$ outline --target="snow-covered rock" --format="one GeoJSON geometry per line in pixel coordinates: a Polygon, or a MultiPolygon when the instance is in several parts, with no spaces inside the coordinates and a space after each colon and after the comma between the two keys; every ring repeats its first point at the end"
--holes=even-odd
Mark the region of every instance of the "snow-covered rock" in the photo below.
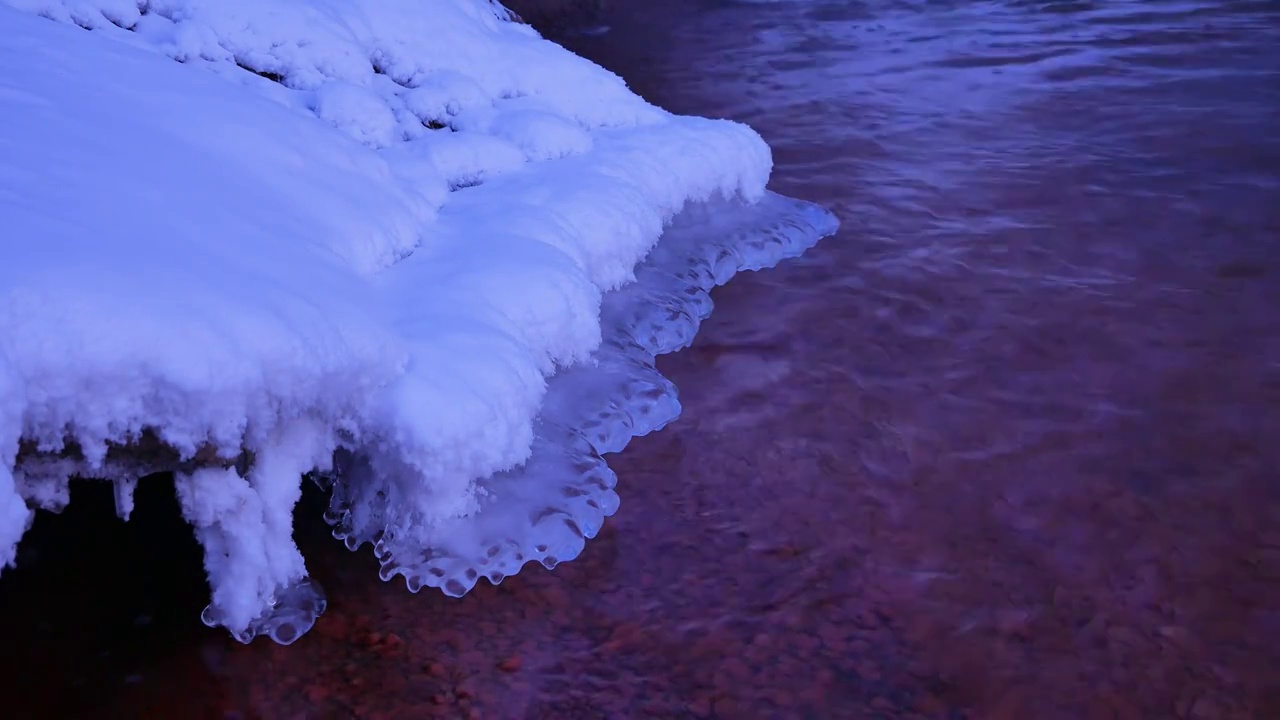
{"type": "MultiPolygon", "coordinates": [[[[585,406],[636,408],[614,395],[654,378],[644,359],[668,347],[602,348],[601,297],[629,283],[672,219],[690,205],[733,205],[737,224],[685,221],[687,253],[654,265],[647,304],[681,291],[705,309],[695,290],[731,270],[796,251],[832,228],[829,215],[764,193],[771,166],[769,149],[753,131],[735,123],[673,116],[633,95],[619,78],[537,36],[486,0],[0,0],[0,563],[10,563],[33,507],[61,508],[71,474],[115,480],[122,516],[140,473],[175,471],[180,505],[205,547],[213,600],[204,617],[245,641],[262,632],[287,643],[305,631],[324,605],[290,536],[302,474],[314,471],[333,487],[335,532],[352,546],[375,542],[387,576],[464,593],[493,557],[508,574],[530,559],[555,564],[617,506],[610,475],[594,453],[609,451],[583,431],[585,406]],[[549,376],[610,365],[564,387],[574,412],[543,412],[549,376]]],[[[617,346],[643,323],[621,310],[604,334],[617,346]]],[[[630,433],[652,428],[615,416],[630,433]]]]}

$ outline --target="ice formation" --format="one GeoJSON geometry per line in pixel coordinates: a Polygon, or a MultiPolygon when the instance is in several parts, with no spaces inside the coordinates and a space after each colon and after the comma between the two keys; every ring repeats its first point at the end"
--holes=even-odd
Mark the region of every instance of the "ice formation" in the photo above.
{"type": "Polygon", "coordinates": [[[495,583],[533,559],[549,566],[575,556],[618,504],[613,475],[599,457],[672,420],[679,409],[674,388],[652,368],[653,355],[685,346],[711,306],[706,290],[741,269],[769,266],[834,230],[834,218],[816,207],[767,193],[770,151],[753,131],[733,123],[670,115],[633,95],[619,78],[543,39],[486,0],[0,0],[0,567],[11,564],[34,507],[57,510],[67,504],[72,475],[115,482],[118,512],[127,519],[139,475],[172,471],[182,512],[203,545],[212,599],[202,618],[247,642],[259,634],[292,643],[323,613],[324,601],[292,539],[292,515],[304,473],[330,488],[333,533],[353,548],[372,542],[384,575],[461,596],[483,575],[495,583]]]}

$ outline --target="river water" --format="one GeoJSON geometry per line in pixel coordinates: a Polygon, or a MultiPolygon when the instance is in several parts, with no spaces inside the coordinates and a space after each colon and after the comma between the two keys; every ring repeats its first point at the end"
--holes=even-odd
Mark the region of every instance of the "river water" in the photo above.
{"type": "MultiPolygon", "coordinates": [[[[197,549],[166,527],[95,527],[91,497],[67,511],[95,540],[75,542],[61,519],[43,519],[33,532],[47,561],[4,598],[6,618],[31,618],[8,634],[6,694],[30,717],[481,718],[1280,718],[1280,232],[1280,3],[1215,1],[615,2],[607,33],[566,38],[565,44],[624,76],[636,91],[673,111],[739,119],[759,129],[775,150],[774,190],[831,206],[843,229],[804,257],[726,285],[695,346],[659,363],[681,389],[685,415],[613,459],[623,506],[581,558],[550,573],[534,569],[456,601],[374,582],[373,560],[339,551],[316,518],[322,499],[308,495],[298,540],[333,604],[312,635],[288,648],[237,645],[192,623],[203,600],[197,549]]],[[[137,517],[177,517],[164,488],[139,495],[137,517]]],[[[107,490],[97,515],[111,516],[107,490]]]]}
{"type": "MultiPolygon", "coordinates": [[[[818,706],[811,717],[863,717],[880,691],[884,713],[968,711],[979,717],[1280,717],[1280,448],[1280,38],[1280,2],[823,2],[765,3],[672,3],[620,12],[614,33],[570,44],[623,75],[637,91],[671,110],[739,119],[757,128],[775,148],[776,190],[827,204],[840,215],[844,230],[800,261],[728,286],[697,348],[663,367],[684,390],[686,416],[653,451],[688,453],[675,466],[705,505],[707,533],[723,528],[748,533],[742,551],[795,553],[790,570],[756,573],[793,592],[783,604],[810,622],[851,628],[839,611],[885,612],[893,641],[875,641],[831,662],[840,704],[818,706]],[[866,678],[906,673],[884,689],[866,678]]],[[[638,450],[618,467],[621,476],[662,465],[638,450]]],[[[719,617],[773,624],[757,611],[730,603],[719,617]]],[[[799,660],[794,673],[823,673],[824,661],[799,660]]]]}

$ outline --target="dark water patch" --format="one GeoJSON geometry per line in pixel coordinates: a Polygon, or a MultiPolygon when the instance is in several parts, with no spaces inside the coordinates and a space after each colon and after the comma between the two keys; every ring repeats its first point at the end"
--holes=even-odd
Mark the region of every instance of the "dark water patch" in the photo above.
{"type": "Polygon", "coordinates": [[[1010,65],[1027,65],[1050,59],[1072,54],[1073,50],[1066,48],[1060,49],[1014,54],[959,56],[949,58],[933,63],[936,67],[953,68],[997,68],[1010,65]]]}

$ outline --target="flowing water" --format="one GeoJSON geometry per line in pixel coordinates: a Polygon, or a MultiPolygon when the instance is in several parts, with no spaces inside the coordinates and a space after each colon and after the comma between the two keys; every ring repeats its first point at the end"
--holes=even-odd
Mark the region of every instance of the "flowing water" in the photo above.
{"type": "MultiPolygon", "coordinates": [[[[778,269],[739,278],[715,294],[717,309],[693,347],[658,364],[682,390],[683,418],[611,459],[623,505],[580,559],[551,573],[531,570],[457,600],[375,583],[372,559],[344,554],[316,522],[299,526],[300,543],[334,602],[313,633],[292,647],[238,646],[194,623],[201,601],[198,550],[173,527],[108,528],[109,496],[71,505],[72,518],[40,520],[33,545],[45,560],[5,579],[6,697],[23,717],[606,718],[1280,718],[1280,236],[1280,4],[1272,1],[695,2],[615,0],[608,33],[569,38],[565,44],[623,75],[639,93],[674,111],[741,119],[758,129],[775,149],[774,190],[829,205],[842,219],[841,233],[778,269]]],[[[135,517],[177,517],[163,488],[140,491],[135,517]]],[[[306,518],[324,501],[309,495],[306,518]]]]}

